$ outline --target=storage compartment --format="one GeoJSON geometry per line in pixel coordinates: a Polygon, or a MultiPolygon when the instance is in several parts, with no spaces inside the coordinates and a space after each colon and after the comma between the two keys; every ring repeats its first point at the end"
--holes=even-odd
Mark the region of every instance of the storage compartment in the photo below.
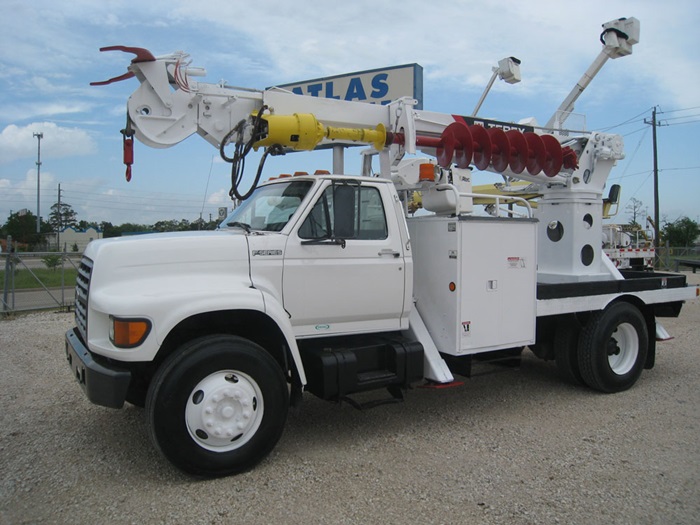
{"type": "Polygon", "coordinates": [[[308,382],[306,389],[322,399],[339,399],[349,394],[392,386],[408,387],[410,383],[423,379],[423,348],[420,343],[408,340],[400,336],[354,336],[350,337],[306,340],[300,343],[300,351],[308,382]]]}
{"type": "Polygon", "coordinates": [[[450,217],[428,216],[408,220],[414,264],[414,295],[417,307],[440,353],[452,355],[462,355],[528,345],[534,342],[535,335],[537,262],[536,257],[537,237],[537,220],[482,217],[450,217]]]}

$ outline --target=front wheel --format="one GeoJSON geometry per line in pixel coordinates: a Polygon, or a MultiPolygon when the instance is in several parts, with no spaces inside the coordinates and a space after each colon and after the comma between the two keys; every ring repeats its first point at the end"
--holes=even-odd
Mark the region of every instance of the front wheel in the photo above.
{"type": "Polygon", "coordinates": [[[579,341],[578,363],[581,375],[585,383],[592,388],[605,392],[619,392],[629,389],[639,378],[643,370],[649,346],[649,336],[645,320],[639,309],[627,302],[613,303],[604,310],[594,313],[582,330],[579,341]]]}
{"type": "Polygon", "coordinates": [[[153,378],[146,400],[146,410],[151,438],[161,453],[177,467],[191,474],[205,476],[221,476],[237,473],[251,468],[268,454],[280,438],[286,419],[288,404],[288,390],[284,374],[275,360],[261,347],[245,339],[227,335],[201,337],[186,344],[167,359],[153,378]]]}

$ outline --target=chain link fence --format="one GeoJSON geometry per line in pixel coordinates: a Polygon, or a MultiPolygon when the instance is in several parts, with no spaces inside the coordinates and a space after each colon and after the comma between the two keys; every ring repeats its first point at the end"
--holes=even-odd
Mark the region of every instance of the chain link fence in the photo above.
{"type": "Polygon", "coordinates": [[[657,269],[665,271],[677,271],[685,268],[677,263],[680,261],[700,262],[700,246],[686,247],[677,248],[679,247],[660,246],[656,253],[657,269]]]}
{"type": "Polygon", "coordinates": [[[75,278],[81,255],[73,253],[61,252],[15,252],[10,241],[7,245],[9,249],[0,254],[0,281],[3,285],[0,311],[6,316],[15,312],[48,309],[70,310],[74,303],[75,278]]]}

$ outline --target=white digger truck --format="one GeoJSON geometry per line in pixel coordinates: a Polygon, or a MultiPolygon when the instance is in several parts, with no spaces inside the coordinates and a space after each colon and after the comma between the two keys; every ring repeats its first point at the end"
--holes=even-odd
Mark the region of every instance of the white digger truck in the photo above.
{"type": "MultiPolygon", "coordinates": [[[[385,105],[303,96],[279,89],[251,90],[193,81],[203,70],[189,67],[182,52],[157,58],[144,49],[107,47],[137,54],[121,79],[135,76],[141,84],[130,98],[124,140],[126,164],[131,164],[132,135],[148,146],[169,147],[197,132],[232,162],[232,195],[242,200],[216,231],[156,234],[94,241],[86,249],[80,265],[75,304],[76,327],[66,333],[67,362],[91,403],[119,409],[126,402],[144,406],[151,438],[162,454],[180,469],[199,476],[227,475],[249,469],[269,453],[281,436],[290,404],[298,404],[304,390],[326,400],[372,406],[365,391],[382,390],[386,400],[399,400],[411,384],[450,385],[457,374],[468,377],[473,359],[517,355],[527,346],[541,359],[555,360],[564,377],[605,393],[629,389],[654,363],[657,337],[667,336],[656,319],[679,314],[683,302],[699,295],[683,275],[618,271],[601,250],[603,188],[611,168],[624,155],[620,135],[562,131],[563,113],[546,128],[418,110],[410,97],[385,105]],[[334,147],[334,173],[284,175],[259,184],[265,155],[334,147]],[[524,197],[471,193],[471,166],[531,183],[538,194],[536,211],[524,197]],[[261,148],[265,151],[252,189],[244,193],[238,188],[246,153],[261,148]],[[365,143],[361,177],[343,174],[342,148],[365,143]],[[411,217],[407,210],[412,194],[421,194],[424,215],[411,217]],[[477,213],[476,199],[489,199],[490,215],[477,213]]],[[[627,55],[638,38],[638,21],[623,18],[604,25],[602,57],[591,67],[598,70],[606,58],[627,55]]],[[[588,73],[576,87],[579,94],[593,75],[588,73]]],[[[574,96],[562,106],[572,109],[574,96]]]]}

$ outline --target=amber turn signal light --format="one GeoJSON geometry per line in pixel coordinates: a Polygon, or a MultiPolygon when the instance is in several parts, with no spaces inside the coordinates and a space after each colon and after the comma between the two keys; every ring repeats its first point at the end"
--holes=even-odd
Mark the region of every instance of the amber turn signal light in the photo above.
{"type": "Polygon", "coordinates": [[[143,343],[150,331],[151,327],[150,321],[146,319],[126,319],[110,316],[111,323],[110,330],[110,340],[116,346],[122,348],[132,348],[138,346],[143,343]]]}

